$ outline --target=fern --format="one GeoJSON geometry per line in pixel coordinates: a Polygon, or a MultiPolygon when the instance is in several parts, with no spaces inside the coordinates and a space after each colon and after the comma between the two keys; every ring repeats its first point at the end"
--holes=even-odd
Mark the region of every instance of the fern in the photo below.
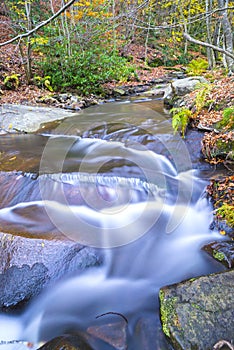
{"type": "Polygon", "coordinates": [[[201,58],[196,58],[198,59],[193,59],[188,65],[186,69],[186,70],[188,74],[193,76],[200,75],[205,72],[208,68],[208,63],[205,59],[201,58]]]}
{"type": "Polygon", "coordinates": [[[15,74],[15,73],[11,75],[7,75],[4,80],[4,84],[7,89],[16,89],[18,88],[20,81],[19,83],[19,78],[20,74],[15,74]]]}
{"type": "Polygon", "coordinates": [[[229,130],[234,128],[234,107],[228,107],[230,108],[226,108],[223,112],[223,117],[221,121],[216,124],[216,128],[219,129],[225,128],[223,129],[228,130],[229,130]]]}
{"type": "Polygon", "coordinates": [[[35,84],[40,87],[44,87],[48,89],[51,92],[53,92],[53,89],[51,85],[51,76],[39,77],[41,76],[35,76],[34,79],[35,84]]]}
{"type": "Polygon", "coordinates": [[[172,127],[175,133],[179,130],[180,130],[183,138],[185,137],[185,134],[189,119],[192,115],[192,112],[188,109],[184,107],[179,107],[181,108],[173,108],[169,111],[172,113],[172,127]]]}
{"type": "Polygon", "coordinates": [[[200,90],[197,92],[195,101],[196,109],[197,113],[199,113],[206,104],[207,102],[207,97],[209,94],[213,86],[207,83],[200,83],[196,85],[196,88],[200,90]]]}

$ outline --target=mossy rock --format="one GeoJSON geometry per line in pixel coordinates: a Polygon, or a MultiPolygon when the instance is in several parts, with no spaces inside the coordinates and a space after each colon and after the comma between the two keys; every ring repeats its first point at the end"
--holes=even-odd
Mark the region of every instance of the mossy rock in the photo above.
{"type": "Polygon", "coordinates": [[[174,348],[181,350],[210,350],[220,339],[224,339],[232,343],[234,340],[234,325],[233,321],[234,317],[233,291],[234,283],[234,269],[230,271],[197,278],[173,285],[165,287],[160,290],[160,306],[162,326],[165,333],[170,339],[174,348]]]}

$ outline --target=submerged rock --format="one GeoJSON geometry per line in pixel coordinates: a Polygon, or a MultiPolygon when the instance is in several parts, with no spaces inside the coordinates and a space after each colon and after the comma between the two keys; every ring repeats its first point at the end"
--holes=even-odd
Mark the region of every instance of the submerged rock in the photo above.
{"type": "Polygon", "coordinates": [[[125,321],[115,322],[97,326],[92,326],[88,328],[87,333],[97,338],[102,340],[113,347],[113,349],[120,350],[126,350],[127,348],[127,324],[125,321]]]}
{"type": "Polygon", "coordinates": [[[164,334],[162,333],[160,323],[157,318],[156,315],[152,315],[148,316],[144,315],[146,316],[141,317],[137,323],[134,335],[134,350],[143,350],[141,349],[148,350],[156,349],[165,350],[172,350],[173,348],[171,347],[164,334]]]}
{"type": "Polygon", "coordinates": [[[234,325],[233,321],[234,317],[233,291],[234,283],[234,270],[230,271],[201,277],[173,285],[165,287],[160,290],[161,316],[162,324],[164,333],[169,337],[175,349],[190,350],[210,350],[219,340],[224,339],[232,343],[234,340],[234,325]]]}
{"type": "Polygon", "coordinates": [[[219,242],[214,242],[210,244],[204,246],[203,249],[216,259],[218,261],[219,261],[229,268],[233,268],[234,266],[234,241],[223,241],[219,242]]]}
{"type": "Polygon", "coordinates": [[[39,350],[91,350],[93,349],[86,341],[81,335],[76,334],[74,335],[64,335],[53,339],[38,349],[39,350]]]}

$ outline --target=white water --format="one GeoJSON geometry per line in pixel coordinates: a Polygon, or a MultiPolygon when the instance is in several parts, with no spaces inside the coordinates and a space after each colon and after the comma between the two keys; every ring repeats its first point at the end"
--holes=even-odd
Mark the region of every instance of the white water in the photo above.
{"type": "MultiPolygon", "coordinates": [[[[122,313],[128,320],[129,350],[136,350],[136,326],[139,319],[153,315],[156,324],[160,326],[159,319],[158,292],[160,287],[200,275],[222,270],[221,266],[200,250],[205,243],[221,238],[219,234],[208,229],[212,216],[212,208],[203,196],[206,184],[192,169],[188,152],[184,144],[169,149],[174,165],[164,156],[144,148],[138,144],[130,140],[132,125],[129,124],[127,138],[123,130],[110,133],[112,138],[117,135],[118,142],[59,136],[53,137],[45,148],[41,163],[41,175],[34,183],[34,188],[30,181],[20,175],[17,181],[26,189],[18,194],[15,202],[6,208],[0,209],[0,221],[13,225],[19,223],[28,230],[34,232],[51,229],[51,223],[61,232],[79,242],[104,249],[105,261],[101,267],[90,269],[82,274],[70,276],[49,287],[29,305],[22,315],[16,316],[0,315],[0,340],[21,340],[33,342],[35,350],[39,343],[73,330],[85,329],[90,325],[95,325],[97,316],[110,312],[122,313]],[[68,202],[64,188],[67,186],[78,190],[83,200],[80,204],[68,202]],[[55,170],[62,171],[64,164],[70,172],[75,168],[76,172],[65,174],[57,174],[55,170]],[[107,166],[103,172],[98,170],[109,162],[112,166],[107,166]],[[81,173],[77,173],[77,164],[81,164],[81,173]],[[51,174],[46,175],[46,169],[52,169],[51,174]],[[38,186],[41,191],[39,196],[38,186]]],[[[141,116],[138,123],[147,125],[147,132],[168,130],[166,120],[160,121],[160,115],[152,115],[152,111],[147,110],[146,116],[141,116]],[[151,124],[153,129],[148,130],[151,124]]],[[[91,119],[96,115],[102,119],[107,116],[96,109],[92,110],[81,117],[82,134],[87,129],[87,114],[91,119]]],[[[15,350],[26,349],[26,344],[19,344],[0,345],[0,350],[15,350]]],[[[125,115],[119,117],[123,126],[129,112],[130,105],[125,115]]],[[[65,125],[69,132],[81,123],[79,119],[74,126],[65,125]]],[[[104,124],[102,132],[108,137],[108,124],[104,124]]],[[[109,113],[108,117],[111,122],[118,115],[109,113]]],[[[139,110],[134,106],[131,121],[139,110]]],[[[154,141],[157,146],[161,135],[154,141]]],[[[139,112],[146,111],[142,105],[139,112]]],[[[156,338],[163,332],[159,329],[156,338]]],[[[164,137],[165,147],[169,147],[164,137]]]]}
{"type": "MultiPolygon", "coordinates": [[[[212,216],[211,209],[206,200],[202,196],[202,190],[205,184],[200,182],[200,199],[193,205],[178,205],[175,213],[173,205],[164,203],[163,208],[155,221],[155,211],[157,211],[158,200],[149,202],[147,208],[143,210],[142,222],[148,222],[152,219],[153,225],[142,237],[133,242],[124,246],[106,250],[106,261],[103,266],[89,271],[80,276],[74,276],[62,281],[57,285],[46,291],[39,298],[32,302],[31,306],[19,317],[0,316],[0,340],[6,340],[18,339],[30,341],[36,344],[74,329],[84,329],[94,323],[97,316],[111,311],[121,313],[129,319],[129,331],[134,339],[134,328],[137,321],[141,316],[147,313],[156,313],[158,306],[157,294],[160,287],[199,275],[209,273],[217,270],[217,266],[211,263],[204,253],[200,251],[202,245],[215,239],[221,239],[218,234],[207,229],[212,216]],[[168,233],[167,227],[172,215],[178,224],[172,232],[168,233]]],[[[129,220],[129,210],[136,215],[146,203],[128,205],[128,210],[121,213],[121,221],[124,227],[129,220]]],[[[0,349],[10,350],[24,348],[23,344],[11,344],[0,347],[0,349]]],[[[94,219],[92,209],[85,208],[86,218],[94,219]]],[[[101,213],[95,217],[101,227],[101,213]]],[[[112,227],[119,224],[112,221],[112,227]]],[[[111,234],[107,229],[106,234],[111,234]]]]}

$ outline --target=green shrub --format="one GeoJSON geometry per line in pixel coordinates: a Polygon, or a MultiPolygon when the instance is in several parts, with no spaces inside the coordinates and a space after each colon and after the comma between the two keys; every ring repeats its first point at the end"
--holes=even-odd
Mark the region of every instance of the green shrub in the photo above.
{"type": "Polygon", "coordinates": [[[66,55],[66,49],[63,45],[56,43],[53,48],[53,51],[46,55],[39,65],[45,76],[51,76],[51,85],[54,90],[64,90],[71,89],[75,90],[79,93],[84,95],[92,93],[97,94],[101,94],[103,91],[102,84],[111,81],[126,81],[136,74],[134,67],[129,64],[125,58],[119,56],[117,52],[108,50],[91,44],[89,47],[82,51],[77,45],[72,47],[72,54],[69,56],[66,55]]]}
{"type": "Polygon", "coordinates": [[[201,58],[196,58],[198,59],[193,59],[188,65],[186,69],[186,70],[188,74],[193,76],[200,75],[205,72],[208,68],[208,63],[205,59],[201,58]]]}

